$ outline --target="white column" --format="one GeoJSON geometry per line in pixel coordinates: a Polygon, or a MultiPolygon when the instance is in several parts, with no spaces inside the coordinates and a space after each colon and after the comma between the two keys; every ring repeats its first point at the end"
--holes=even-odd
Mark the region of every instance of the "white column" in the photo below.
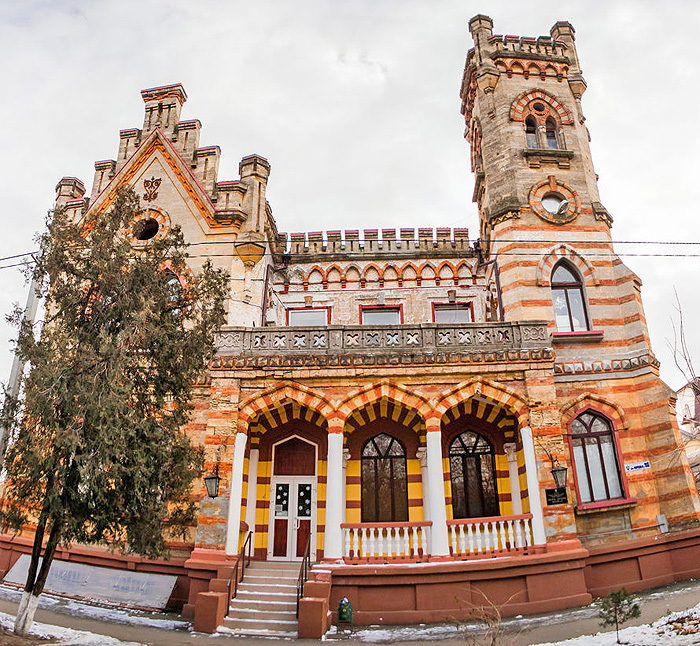
{"type": "Polygon", "coordinates": [[[328,433],[328,440],[325,528],[324,541],[324,559],[342,559],[342,540],[341,525],[343,513],[343,494],[342,490],[343,480],[343,433],[328,433]]]}
{"type": "Polygon", "coordinates": [[[248,480],[247,502],[246,511],[246,522],[250,530],[254,535],[255,531],[256,510],[257,502],[257,473],[259,458],[259,449],[251,449],[249,457],[248,480]]]}
{"type": "Polygon", "coordinates": [[[226,542],[225,550],[227,555],[234,555],[238,553],[239,545],[243,475],[244,466],[245,448],[247,440],[247,435],[239,431],[235,436],[234,453],[232,467],[231,483],[229,501],[229,510],[227,523],[226,542]]]}
{"type": "Polygon", "coordinates": [[[537,464],[535,454],[532,430],[528,425],[520,429],[526,471],[528,495],[530,507],[530,512],[533,516],[532,521],[533,541],[535,545],[541,545],[546,544],[546,538],[543,519],[543,513],[541,501],[537,470],[537,464]]]}
{"type": "Polygon", "coordinates": [[[431,555],[449,555],[449,549],[444,489],[444,480],[442,460],[441,433],[439,429],[426,432],[426,442],[427,472],[429,484],[429,500],[430,518],[432,522],[431,535],[431,555]]]}
{"type": "Polygon", "coordinates": [[[351,455],[349,449],[345,448],[343,450],[343,469],[342,492],[342,521],[346,523],[347,499],[347,471],[348,463],[350,459],[351,455]]]}
{"type": "Polygon", "coordinates": [[[431,520],[429,503],[430,497],[430,489],[427,468],[427,450],[424,446],[417,449],[416,455],[421,467],[422,488],[423,502],[423,518],[426,522],[431,520]]]}
{"type": "Polygon", "coordinates": [[[513,513],[515,515],[522,514],[522,504],[520,486],[520,481],[518,471],[516,443],[505,443],[504,449],[508,462],[510,484],[513,513]]]}

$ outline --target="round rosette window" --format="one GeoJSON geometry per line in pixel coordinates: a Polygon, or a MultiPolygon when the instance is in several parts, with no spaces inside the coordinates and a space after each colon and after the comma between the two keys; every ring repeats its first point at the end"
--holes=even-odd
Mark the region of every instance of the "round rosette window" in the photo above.
{"type": "Polygon", "coordinates": [[[136,214],[132,219],[124,234],[132,239],[133,246],[145,246],[154,240],[163,238],[167,233],[170,227],[170,221],[167,214],[156,208],[148,208],[136,214]]]}
{"type": "Polygon", "coordinates": [[[529,202],[531,208],[539,217],[553,224],[563,224],[573,221],[580,212],[581,204],[578,195],[566,184],[557,180],[551,175],[547,180],[540,182],[531,188],[529,202]]]}

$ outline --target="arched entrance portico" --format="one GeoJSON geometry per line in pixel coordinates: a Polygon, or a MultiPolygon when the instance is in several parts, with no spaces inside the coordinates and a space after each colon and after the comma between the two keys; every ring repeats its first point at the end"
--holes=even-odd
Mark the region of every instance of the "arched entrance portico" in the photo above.
{"type": "Polygon", "coordinates": [[[267,555],[268,560],[294,561],[302,559],[308,546],[312,561],[316,558],[317,520],[317,478],[318,448],[315,443],[296,435],[277,441],[272,447],[272,474],[270,484],[270,512],[267,555]]]}

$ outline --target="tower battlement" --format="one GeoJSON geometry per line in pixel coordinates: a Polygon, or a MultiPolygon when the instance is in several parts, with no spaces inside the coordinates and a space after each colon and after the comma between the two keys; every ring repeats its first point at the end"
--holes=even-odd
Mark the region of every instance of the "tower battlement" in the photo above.
{"type": "Polygon", "coordinates": [[[279,252],[297,256],[311,256],[322,255],[328,257],[335,255],[362,257],[381,255],[407,256],[416,255],[423,256],[428,255],[469,257],[476,254],[470,245],[468,228],[419,228],[416,233],[415,228],[400,228],[397,234],[397,229],[328,231],[324,237],[323,232],[293,233],[279,233],[277,240],[277,247],[279,252]]]}

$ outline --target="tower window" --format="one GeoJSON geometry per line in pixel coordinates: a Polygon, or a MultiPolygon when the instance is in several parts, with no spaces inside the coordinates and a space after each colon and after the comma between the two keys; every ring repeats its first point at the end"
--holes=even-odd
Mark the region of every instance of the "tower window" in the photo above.
{"type": "Polygon", "coordinates": [[[611,424],[606,418],[590,411],[586,411],[578,416],[571,424],[571,444],[580,503],[587,503],[624,497],[623,493],[616,447],[611,424]]]}
{"type": "Polygon", "coordinates": [[[526,136],[527,148],[535,149],[538,148],[537,125],[535,120],[532,116],[528,116],[525,122],[526,130],[526,136]]]}
{"type": "Polygon", "coordinates": [[[556,327],[558,332],[568,332],[585,331],[589,329],[588,319],[585,302],[582,281],[567,264],[561,262],[556,265],[552,274],[551,283],[552,298],[556,327]]]}
{"type": "Polygon", "coordinates": [[[546,121],[546,129],[545,127],[546,135],[547,147],[550,149],[558,149],[559,147],[557,137],[557,131],[556,124],[553,118],[549,117],[546,121]]]}

